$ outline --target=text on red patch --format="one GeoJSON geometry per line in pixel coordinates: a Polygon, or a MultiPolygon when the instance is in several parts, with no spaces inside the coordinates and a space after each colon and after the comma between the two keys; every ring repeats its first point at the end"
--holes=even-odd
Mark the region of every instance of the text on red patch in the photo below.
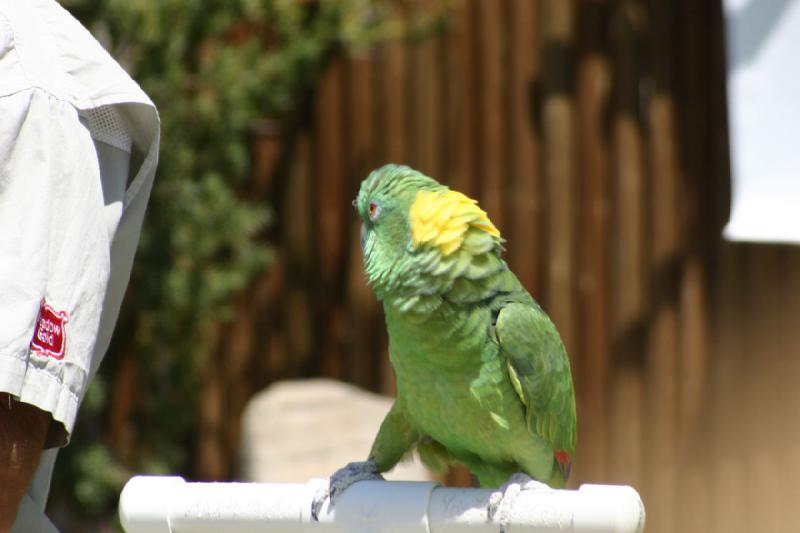
{"type": "Polygon", "coordinates": [[[66,344],[66,332],[65,327],[68,321],[68,315],[66,311],[56,311],[42,299],[36,325],[30,347],[32,351],[41,355],[53,357],[61,360],[64,356],[66,344]]]}

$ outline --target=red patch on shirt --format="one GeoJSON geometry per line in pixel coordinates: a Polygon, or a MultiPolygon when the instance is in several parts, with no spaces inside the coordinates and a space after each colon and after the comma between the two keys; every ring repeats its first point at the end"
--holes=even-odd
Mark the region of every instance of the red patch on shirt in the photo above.
{"type": "Polygon", "coordinates": [[[63,358],[65,353],[66,339],[66,332],[65,327],[68,321],[68,313],[65,311],[57,311],[49,305],[42,299],[36,326],[30,346],[31,350],[44,356],[49,356],[59,360],[63,358]]]}

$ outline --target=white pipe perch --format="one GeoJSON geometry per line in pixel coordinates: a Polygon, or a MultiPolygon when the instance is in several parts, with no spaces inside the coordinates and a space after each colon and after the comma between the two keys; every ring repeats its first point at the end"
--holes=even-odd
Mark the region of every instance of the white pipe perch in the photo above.
{"type": "MultiPolygon", "coordinates": [[[[487,508],[492,489],[446,488],[432,482],[363,481],[355,483],[338,496],[332,509],[325,501],[317,522],[311,516],[312,502],[317,491],[329,482],[323,479],[313,479],[307,484],[251,483],[188,483],[181,477],[136,476],[127,483],[121,494],[119,510],[122,525],[127,533],[240,532],[289,533],[305,531],[333,532],[420,533],[487,533],[500,531],[500,524],[488,521],[487,508]]],[[[527,490],[519,493],[510,512],[507,529],[511,532],[637,533],[644,530],[645,511],[638,493],[630,486],[583,485],[577,490],[527,490]]]]}

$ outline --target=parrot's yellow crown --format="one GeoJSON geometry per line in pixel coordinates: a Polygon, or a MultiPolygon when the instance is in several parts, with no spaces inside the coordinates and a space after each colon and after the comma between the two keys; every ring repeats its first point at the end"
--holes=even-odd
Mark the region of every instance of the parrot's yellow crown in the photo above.
{"type": "Polygon", "coordinates": [[[449,255],[460,248],[469,229],[475,228],[496,237],[500,237],[500,233],[490,220],[485,212],[477,205],[477,201],[459,192],[445,189],[436,191],[423,190],[418,192],[409,210],[409,221],[412,237],[412,246],[414,250],[425,244],[437,247],[442,254],[449,255]]]}

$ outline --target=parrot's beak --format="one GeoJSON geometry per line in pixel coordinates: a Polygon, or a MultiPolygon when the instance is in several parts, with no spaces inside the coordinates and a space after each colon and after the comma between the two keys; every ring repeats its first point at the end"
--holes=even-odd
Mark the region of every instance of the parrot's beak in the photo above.
{"type": "Polygon", "coordinates": [[[360,228],[360,245],[363,252],[364,248],[366,236],[366,229],[363,223],[360,228]]]}

